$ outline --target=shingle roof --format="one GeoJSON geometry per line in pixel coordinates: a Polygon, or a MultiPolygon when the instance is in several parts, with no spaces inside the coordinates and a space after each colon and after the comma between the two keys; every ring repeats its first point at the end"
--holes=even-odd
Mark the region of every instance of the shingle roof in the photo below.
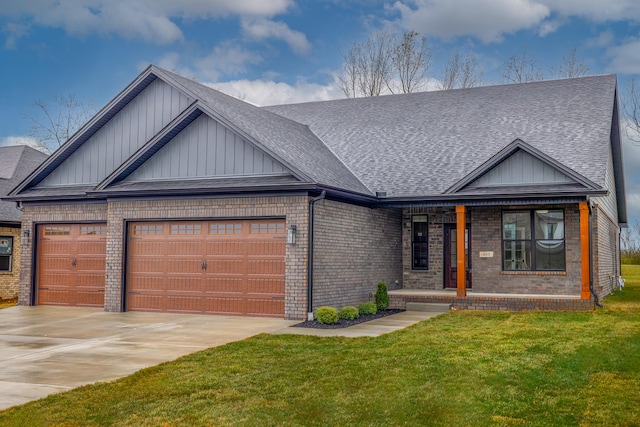
{"type": "Polygon", "coordinates": [[[616,86],[616,76],[607,75],[572,79],[452,90],[263,107],[267,110],[307,125],[347,166],[372,192],[386,192],[389,197],[424,196],[440,194],[518,138],[604,188],[616,86]]]}
{"type": "MultiPolygon", "coordinates": [[[[0,197],[5,196],[18,184],[28,176],[42,162],[47,158],[47,155],[28,146],[21,145],[19,146],[8,146],[0,147],[0,197]]],[[[14,202],[0,201],[0,222],[21,222],[21,212],[17,209],[14,202]]]]}

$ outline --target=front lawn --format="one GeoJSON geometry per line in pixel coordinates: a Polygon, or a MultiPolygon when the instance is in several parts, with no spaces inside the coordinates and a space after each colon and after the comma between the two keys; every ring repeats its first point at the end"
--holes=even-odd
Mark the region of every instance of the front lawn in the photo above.
{"type": "Polygon", "coordinates": [[[605,308],[586,313],[558,312],[525,313],[453,311],[401,331],[376,338],[347,339],[286,335],[265,335],[197,353],[111,383],[88,386],[0,412],[0,425],[146,425],[150,426],[235,425],[382,425],[501,426],[602,425],[631,426],[640,424],[640,266],[625,266],[626,289],[605,299],[605,308]]]}

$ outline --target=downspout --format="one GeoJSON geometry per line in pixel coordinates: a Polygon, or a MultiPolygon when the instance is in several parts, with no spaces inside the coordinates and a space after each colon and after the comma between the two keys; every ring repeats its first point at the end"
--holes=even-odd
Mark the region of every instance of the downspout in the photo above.
{"type": "Polygon", "coordinates": [[[588,223],[589,229],[589,285],[590,291],[594,299],[595,305],[601,308],[605,307],[599,301],[598,295],[596,293],[593,284],[593,235],[592,231],[593,223],[592,219],[593,219],[591,203],[587,195],[587,205],[589,208],[589,219],[588,223]]]}
{"type": "Polygon", "coordinates": [[[313,305],[312,301],[313,295],[313,245],[314,241],[313,237],[314,223],[314,204],[318,201],[324,199],[326,195],[326,190],[322,190],[321,194],[318,196],[309,200],[308,238],[308,264],[307,287],[307,297],[308,307],[307,311],[308,320],[313,320],[313,305]]]}

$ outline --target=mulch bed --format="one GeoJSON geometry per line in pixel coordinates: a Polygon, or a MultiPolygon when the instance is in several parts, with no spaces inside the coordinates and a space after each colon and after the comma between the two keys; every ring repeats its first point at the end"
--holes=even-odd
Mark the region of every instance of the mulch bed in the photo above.
{"type": "Polygon", "coordinates": [[[337,324],[329,325],[323,324],[317,321],[318,320],[306,321],[292,326],[295,327],[311,328],[324,329],[334,329],[345,328],[376,319],[399,313],[405,311],[400,309],[379,310],[375,315],[360,315],[356,320],[348,320],[340,319],[337,324]]]}

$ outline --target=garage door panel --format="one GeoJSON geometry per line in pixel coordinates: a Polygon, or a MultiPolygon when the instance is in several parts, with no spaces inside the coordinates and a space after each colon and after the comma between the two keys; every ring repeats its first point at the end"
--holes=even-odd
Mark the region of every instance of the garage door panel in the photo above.
{"type": "Polygon", "coordinates": [[[272,299],[263,299],[253,298],[248,300],[247,307],[247,315],[258,315],[276,317],[282,317],[282,313],[284,313],[284,300],[272,299]]]}
{"type": "Polygon", "coordinates": [[[160,273],[164,271],[165,260],[164,259],[145,257],[133,257],[130,262],[131,266],[131,271],[137,272],[134,274],[151,273],[160,273]]]}
{"type": "Polygon", "coordinates": [[[240,255],[244,255],[247,251],[246,244],[248,243],[244,240],[233,239],[235,240],[223,241],[206,241],[206,254],[212,254],[225,255],[231,257],[240,255]]]}
{"type": "Polygon", "coordinates": [[[280,317],[284,316],[285,242],[285,220],[231,220],[227,221],[198,221],[188,222],[136,223],[130,225],[129,254],[127,280],[127,309],[132,310],[141,310],[208,313],[215,314],[261,315],[280,317]],[[164,230],[162,236],[157,230],[164,230]],[[149,280],[152,274],[155,280],[149,280]]]}
{"type": "Polygon", "coordinates": [[[284,277],[285,272],[285,268],[284,264],[281,260],[273,259],[250,259],[247,263],[247,273],[251,275],[275,275],[284,277]]]}
{"type": "Polygon", "coordinates": [[[239,297],[234,298],[232,297],[206,297],[204,303],[203,312],[209,314],[241,315],[246,314],[246,299],[239,297]]]}
{"type": "Polygon", "coordinates": [[[39,232],[36,283],[38,304],[47,305],[59,305],[99,307],[104,305],[105,270],[106,264],[106,224],[54,224],[38,226],[39,232]]]}
{"type": "Polygon", "coordinates": [[[204,281],[204,292],[207,294],[218,294],[222,295],[226,293],[239,294],[244,294],[246,291],[245,286],[247,281],[240,277],[218,276],[207,276],[204,281]]]}
{"type": "Polygon", "coordinates": [[[249,256],[266,256],[281,257],[285,255],[286,248],[285,243],[283,239],[279,239],[277,240],[272,238],[271,240],[256,241],[248,242],[247,247],[247,252],[249,256]]]}
{"type": "Polygon", "coordinates": [[[250,277],[247,281],[247,294],[258,294],[283,295],[285,291],[284,286],[284,282],[281,278],[267,279],[269,278],[252,279],[250,277]]]}

